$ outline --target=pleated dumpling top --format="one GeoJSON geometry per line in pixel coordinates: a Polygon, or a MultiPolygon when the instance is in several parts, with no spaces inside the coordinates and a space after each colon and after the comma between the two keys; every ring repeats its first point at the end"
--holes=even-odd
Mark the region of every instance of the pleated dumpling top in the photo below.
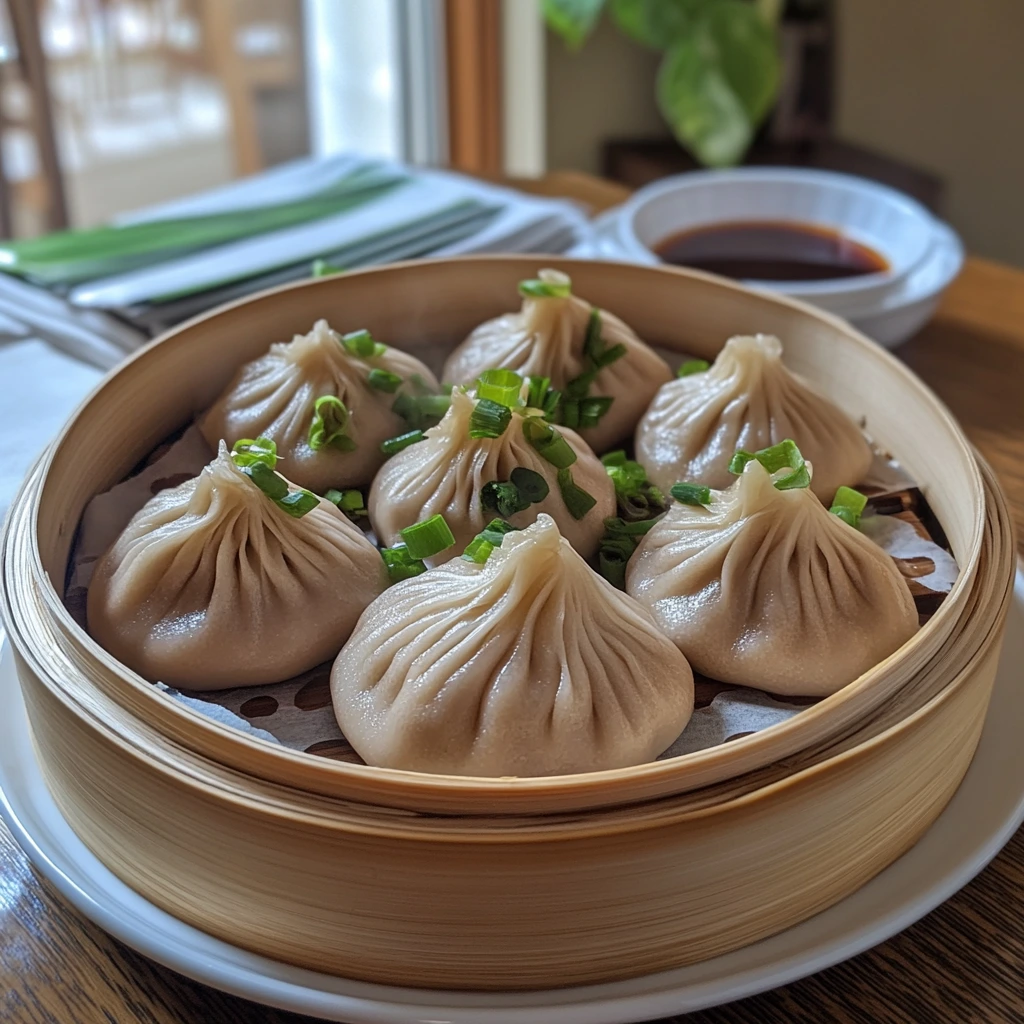
{"type": "Polygon", "coordinates": [[[478,776],[544,776],[610,769],[652,761],[678,737],[693,711],[693,680],[686,659],[656,627],[648,612],[593,571],[561,536],[553,519],[543,514],[525,530],[508,533],[481,566],[458,558],[391,587],[369,607],[333,666],[331,682],[333,704],[340,727],[356,751],[371,765],[433,773],[478,776]]]}
{"type": "Polygon", "coordinates": [[[376,477],[368,501],[369,516],[379,539],[387,545],[398,543],[401,530],[435,514],[443,514],[460,552],[499,513],[518,529],[531,524],[542,512],[552,516],[564,537],[586,558],[595,553],[604,531],[604,519],[615,514],[614,485],[600,461],[575,431],[546,424],[535,411],[520,406],[511,411],[508,424],[497,437],[472,437],[472,418],[479,401],[474,394],[454,389],[449,410],[438,425],[426,431],[424,439],[389,458],[376,477]],[[533,482],[532,500],[515,500],[500,510],[485,503],[495,486],[511,489],[524,475],[533,482]],[[562,470],[547,460],[528,438],[556,432],[562,439],[563,462],[573,461],[562,470]],[[568,504],[560,480],[575,490],[568,504]]]}
{"type": "Polygon", "coordinates": [[[781,490],[776,485],[789,469],[773,474],[753,458],[728,490],[711,492],[708,505],[675,504],[642,540],[626,569],[626,591],[644,605],[697,671],[720,681],[791,695],[822,696],[834,693],[895,651],[918,630],[918,615],[911,594],[890,556],[858,530],[825,508],[807,486],[781,490]]]}
{"type": "Polygon", "coordinates": [[[111,654],[145,678],[185,689],[210,690],[280,682],[335,657],[363,610],[387,586],[387,574],[379,552],[333,503],[292,487],[269,466],[260,479],[266,492],[236,464],[222,441],[218,456],[195,478],[156,494],[135,516],[98,564],[88,592],[88,630],[111,654]]]}
{"type": "Polygon", "coordinates": [[[673,380],[661,387],[637,428],[635,440],[636,456],[655,485],[667,492],[676,481],[694,481],[718,489],[730,486],[729,461],[737,449],[761,450],[791,437],[816,469],[811,488],[823,502],[830,503],[839,485],[855,486],[863,480],[873,460],[872,450],[857,424],[830,400],[784,366],[781,341],[772,335],[730,338],[710,369],[673,380]]]}
{"type": "Polygon", "coordinates": [[[291,342],[273,344],[266,354],[242,366],[228,387],[200,420],[200,428],[212,448],[223,438],[230,446],[241,439],[268,436],[275,440],[282,462],[281,470],[296,484],[320,494],[331,488],[353,488],[368,485],[385,458],[380,443],[409,429],[406,420],[393,408],[401,396],[438,391],[437,382],[430,370],[413,355],[375,341],[365,330],[341,337],[321,318],[307,335],[296,335],[291,342]]]}
{"type": "Polygon", "coordinates": [[[497,367],[509,369],[528,377],[549,379],[552,387],[564,393],[561,423],[577,431],[599,455],[630,436],[659,386],[672,376],[667,363],[618,317],[572,294],[569,276],[556,270],[541,270],[537,280],[521,282],[522,308],[517,312],[509,313],[481,324],[455,349],[445,364],[441,379],[457,384],[472,384],[483,371],[497,367]],[[592,411],[600,398],[607,409],[598,415],[592,411]]]}

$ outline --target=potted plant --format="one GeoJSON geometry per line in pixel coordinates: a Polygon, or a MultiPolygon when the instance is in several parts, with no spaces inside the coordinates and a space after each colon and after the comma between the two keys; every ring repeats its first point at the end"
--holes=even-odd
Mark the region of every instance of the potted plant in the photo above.
{"type": "Polygon", "coordinates": [[[826,0],[702,0],[541,0],[546,23],[572,49],[581,46],[605,10],[620,30],[640,44],[663,52],[656,85],[657,104],[674,136],[697,162],[706,166],[728,166],[742,161],[760,127],[778,103],[776,137],[788,142],[821,134],[828,115],[828,70],[818,76],[816,96],[811,99],[811,117],[796,108],[807,104],[807,89],[801,89],[806,44],[828,46],[826,0]]]}

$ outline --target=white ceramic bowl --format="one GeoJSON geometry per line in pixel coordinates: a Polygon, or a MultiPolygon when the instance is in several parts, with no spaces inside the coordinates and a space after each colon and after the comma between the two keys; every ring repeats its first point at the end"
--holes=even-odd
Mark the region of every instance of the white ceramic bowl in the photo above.
{"type": "Polygon", "coordinates": [[[933,315],[946,289],[959,273],[964,261],[963,246],[957,234],[946,225],[938,223],[935,242],[928,257],[903,283],[896,292],[885,297],[879,302],[873,303],[844,315],[855,327],[886,348],[894,347],[915,334],[933,315]]]}
{"type": "Polygon", "coordinates": [[[788,221],[830,228],[881,254],[890,266],[886,272],[821,281],[751,281],[743,282],[810,301],[822,308],[845,315],[895,293],[928,256],[934,241],[937,221],[924,207],[901,193],[866,179],[825,171],[788,168],[751,167],[716,171],[693,172],[660,180],[638,191],[620,210],[617,233],[626,252],[639,262],[658,263],[656,247],[674,234],[718,223],[744,221],[788,221]]]}

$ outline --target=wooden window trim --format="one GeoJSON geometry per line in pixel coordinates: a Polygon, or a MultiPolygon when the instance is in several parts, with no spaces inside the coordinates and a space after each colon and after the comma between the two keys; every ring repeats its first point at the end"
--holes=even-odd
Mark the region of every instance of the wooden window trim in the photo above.
{"type": "Polygon", "coordinates": [[[445,0],[449,157],[451,167],[465,172],[488,176],[501,175],[503,168],[502,141],[503,129],[501,40],[501,0],[445,0]]]}

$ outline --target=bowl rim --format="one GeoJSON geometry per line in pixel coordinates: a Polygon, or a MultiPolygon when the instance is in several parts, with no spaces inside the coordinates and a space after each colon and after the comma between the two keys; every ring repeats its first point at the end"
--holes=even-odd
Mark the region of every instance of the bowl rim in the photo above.
{"type": "MultiPolygon", "coordinates": [[[[479,801],[496,813],[516,814],[524,804],[542,804],[544,795],[558,807],[582,808],[615,805],[679,791],[670,781],[684,763],[688,768],[721,759],[727,747],[730,759],[743,752],[752,758],[762,746],[794,733],[799,736],[844,700],[871,687],[890,665],[906,656],[954,614],[954,602],[947,598],[930,621],[899,649],[845,687],[783,722],[726,744],[664,760],[627,767],[572,775],[509,778],[439,775],[335,761],[272,744],[192,710],[118,662],[74,620],[44,567],[39,534],[40,508],[54,462],[73,436],[76,425],[119,376],[131,377],[158,351],[196,327],[296,291],[344,289],[372,275],[416,274],[426,268],[458,274],[484,263],[531,275],[539,264],[580,272],[599,263],[628,277],[636,273],[682,278],[711,285],[724,297],[731,293],[796,312],[838,332],[882,362],[923,398],[968,454],[973,488],[983,496],[982,474],[958,424],[936,395],[906,366],[840,318],[787,296],[756,291],[715,275],[669,265],[651,266],[548,255],[490,255],[408,261],[325,278],[296,282],[263,291],[186,321],[150,342],[105,377],[82,402],[41,458],[33,494],[29,494],[29,480],[16,502],[32,497],[29,519],[31,563],[37,578],[37,595],[65,639],[109,675],[112,688],[129,692],[153,711],[149,723],[164,735],[203,737],[202,749],[219,752],[214,756],[221,764],[257,763],[267,767],[252,774],[293,786],[299,776],[310,791],[400,808],[422,809],[451,803],[453,798],[479,801]],[[630,795],[603,796],[599,790],[623,786],[630,795]]],[[[973,582],[982,547],[984,516],[974,521],[967,559],[949,597],[962,592],[973,582]]],[[[12,634],[17,636],[13,614],[0,587],[0,606],[12,634]]],[[[14,516],[9,516],[5,544],[9,543],[14,516]]],[[[179,741],[198,753],[198,738],[194,743],[179,741]]]]}
{"type": "MultiPolygon", "coordinates": [[[[780,284],[785,285],[785,294],[798,298],[819,299],[848,296],[853,299],[863,294],[886,295],[913,272],[929,257],[936,242],[936,228],[941,222],[916,199],[880,182],[847,173],[813,168],[760,166],[689,171],[656,180],[634,192],[619,208],[619,237],[627,251],[664,263],[653,249],[644,244],[636,230],[635,221],[644,205],[674,192],[685,192],[694,188],[728,184],[741,181],[819,186],[824,189],[852,191],[892,207],[897,207],[922,223],[931,236],[899,272],[890,270],[853,277],[814,282],[783,282],[755,279],[743,279],[744,286],[780,290],[780,284]]],[[[814,222],[816,226],[842,231],[846,226],[814,222]]]]}

